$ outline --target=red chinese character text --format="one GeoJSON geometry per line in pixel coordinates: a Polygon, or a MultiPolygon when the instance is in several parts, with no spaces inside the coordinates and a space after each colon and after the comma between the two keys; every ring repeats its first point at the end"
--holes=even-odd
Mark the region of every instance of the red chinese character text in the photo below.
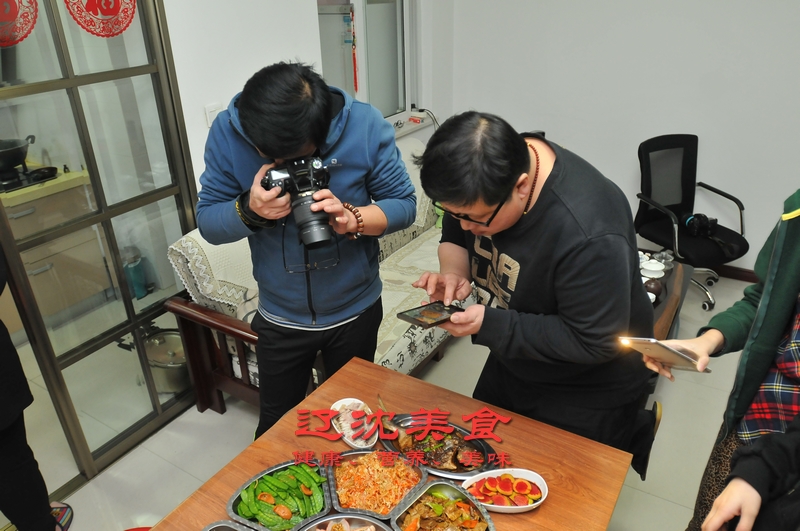
{"type": "Polygon", "coordinates": [[[425,455],[425,451],[417,451],[413,450],[405,453],[406,460],[405,462],[410,466],[419,466],[428,464],[424,459],[425,455]]]}
{"type": "Polygon", "coordinates": [[[322,437],[330,441],[338,440],[343,436],[338,433],[327,433],[331,428],[331,419],[339,413],[335,410],[317,410],[311,411],[306,409],[298,410],[298,423],[297,425],[299,429],[295,431],[295,436],[301,436],[305,435],[322,437]],[[309,429],[310,416],[313,416],[323,421],[323,426],[313,429],[309,429]]]}
{"type": "Polygon", "coordinates": [[[444,437],[443,433],[448,434],[454,430],[453,426],[448,424],[447,419],[449,412],[440,410],[437,408],[430,411],[423,409],[411,413],[412,420],[411,427],[406,432],[410,434],[417,433],[416,440],[420,441],[426,438],[429,434],[437,441],[441,441],[444,437]]]}
{"type": "Polygon", "coordinates": [[[484,439],[491,438],[501,443],[501,438],[494,434],[493,430],[496,426],[498,422],[506,423],[510,422],[511,418],[501,416],[485,407],[471,415],[463,415],[462,419],[467,422],[472,421],[472,430],[471,434],[464,437],[465,440],[480,439],[484,439]]]}
{"type": "Polygon", "coordinates": [[[378,429],[380,440],[395,440],[399,435],[397,431],[387,433],[385,430],[381,419],[385,417],[389,420],[393,419],[395,413],[391,412],[385,412],[379,409],[378,411],[371,415],[367,415],[364,420],[365,424],[369,426],[361,436],[364,440],[368,440],[378,429]]]}
{"type": "Polygon", "coordinates": [[[297,465],[303,463],[316,466],[313,462],[315,457],[313,451],[293,451],[294,460],[294,464],[297,465]]]}
{"type": "Polygon", "coordinates": [[[399,452],[391,451],[378,451],[377,454],[382,466],[387,467],[393,467],[396,461],[399,456],[399,452]]]}
{"type": "Polygon", "coordinates": [[[504,452],[502,452],[495,454],[488,454],[488,462],[496,464],[498,468],[505,468],[512,467],[513,465],[508,454],[504,452]]]}
{"type": "Polygon", "coordinates": [[[339,466],[341,463],[341,452],[333,451],[328,451],[322,453],[321,464],[323,466],[339,466]]]}
{"type": "Polygon", "coordinates": [[[483,456],[481,452],[473,451],[467,451],[462,453],[459,462],[465,467],[469,468],[476,467],[481,465],[483,461],[483,456]]]}

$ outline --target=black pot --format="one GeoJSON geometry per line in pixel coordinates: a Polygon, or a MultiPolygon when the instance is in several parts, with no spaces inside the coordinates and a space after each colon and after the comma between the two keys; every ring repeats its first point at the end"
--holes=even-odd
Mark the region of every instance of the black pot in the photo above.
{"type": "Polygon", "coordinates": [[[35,135],[30,135],[24,140],[20,139],[0,140],[0,172],[4,172],[12,170],[17,166],[23,164],[26,158],[29,144],[35,143],[35,135]]]}

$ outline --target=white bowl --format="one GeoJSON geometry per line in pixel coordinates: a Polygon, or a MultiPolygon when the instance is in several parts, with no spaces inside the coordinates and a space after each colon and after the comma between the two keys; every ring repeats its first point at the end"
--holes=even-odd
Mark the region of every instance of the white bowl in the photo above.
{"type": "Polygon", "coordinates": [[[658,271],[666,269],[665,268],[664,264],[656,260],[649,260],[644,262],[639,266],[643,269],[656,270],[658,271]]]}
{"type": "Polygon", "coordinates": [[[642,276],[652,278],[660,278],[664,276],[665,274],[663,270],[659,270],[641,269],[640,271],[642,275],[642,276]]]}
{"type": "MultiPolygon", "coordinates": [[[[349,446],[355,449],[365,450],[373,447],[377,442],[379,434],[379,430],[375,430],[373,434],[368,440],[358,439],[354,439],[346,434],[338,421],[340,416],[336,416],[332,423],[335,430],[342,435],[342,440],[349,446]]],[[[353,398],[345,398],[337,401],[330,406],[332,410],[340,411],[346,406],[354,406],[358,409],[365,411],[368,415],[372,414],[371,409],[361,400],[353,398]]]]}
{"type": "Polygon", "coordinates": [[[651,303],[655,303],[656,299],[657,298],[655,294],[650,292],[647,292],[649,298],[651,302],[651,303]]]}
{"type": "Polygon", "coordinates": [[[519,513],[529,511],[536,508],[542,504],[547,497],[548,493],[548,487],[544,479],[537,473],[527,469],[517,468],[505,468],[503,469],[496,469],[481,473],[474,476],[463,482],[462,487],[468,490],[470,486],[478,482],[479,480],[491,477],[497,477],[507,473],[518,479],[524,479],[537,485],[542,493],[542,497],[537,501],[531,504],[522,506],[503,506],[485,503],[481,502],[481,506],[490,511],[502,513],[519,513]]]}

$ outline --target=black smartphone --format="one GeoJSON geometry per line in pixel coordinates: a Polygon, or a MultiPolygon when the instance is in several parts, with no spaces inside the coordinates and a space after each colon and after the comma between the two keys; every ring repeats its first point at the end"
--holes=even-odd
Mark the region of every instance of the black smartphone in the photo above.
{"type": "Polygon", "coordinates": [[[429,304],[410,309],[397,314],[397,317],[403,320],[426,329],[448,321],[453,313],[464,312],[463,308],[453,305],[444,305],[440,300],[429,304]]]}

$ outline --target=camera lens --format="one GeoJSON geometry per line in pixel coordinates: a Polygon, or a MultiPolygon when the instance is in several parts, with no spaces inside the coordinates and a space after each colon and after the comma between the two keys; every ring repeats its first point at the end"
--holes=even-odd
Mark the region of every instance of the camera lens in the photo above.
{"type": "Polygon", "coordinates": [[[302,243],[309,249],[314,249],[326,245],[330,242],[332,235],[332,229],[329,224],[329,216],[323,211],[313,212],[310,207],[315,201],[312,197],[313,192],[308,192],[292,197],[291,207],[299,232],[302,243]]]}

